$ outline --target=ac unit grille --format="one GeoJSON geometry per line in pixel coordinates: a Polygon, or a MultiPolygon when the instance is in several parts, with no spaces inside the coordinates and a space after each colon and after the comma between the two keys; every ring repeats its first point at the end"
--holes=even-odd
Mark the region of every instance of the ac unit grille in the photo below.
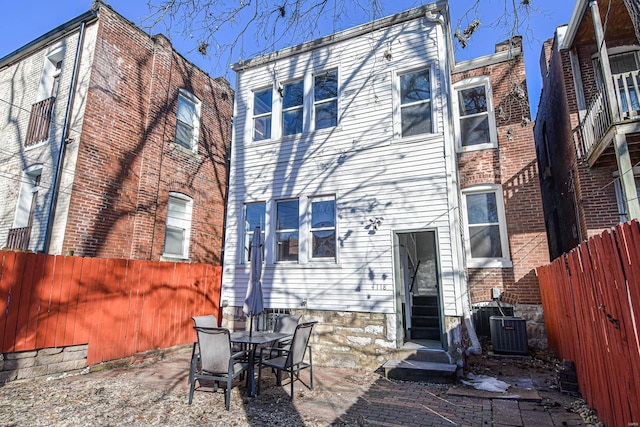
{"type": "Polygon", "coordinates": [[[500,354],[509,354],[528,355],[528,345],[525,319],[516,317],[490,316],[490,322],[491,338],[494,352],[500,354]]]}

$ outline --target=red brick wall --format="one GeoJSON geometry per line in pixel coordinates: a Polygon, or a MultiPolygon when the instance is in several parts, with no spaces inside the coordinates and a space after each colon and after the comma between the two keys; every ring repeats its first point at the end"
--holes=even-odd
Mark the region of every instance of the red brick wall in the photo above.
{"type": "Polygon", "coordinates": [[[105,5],[100,7],[99,30],[79,149],[78,161],[63,249],[75,251],[76,255],[158,260],[163,252],[167,201],[170,190],[180,192],[194,199],[190,245],[190,259],[196,262],[220,264],[227,179],[227,157],[229,149],[233,94],[227,81],[221,78],[213,79],[172,50],[170,42],[163,36],[150,37],[105,5]],[[180,87],[188,90],[201,100],[201,122],[198,153],[193,153],[172,143],[175,132],[177,98],[180,87]]]}
{"type": "Polygon", "coordinates": [[[504,301],[512,303],[540,303],[537,279],[534,273],[536,267],[549,261],[549,257],[543,216],[533,135],[533,125],[529,123],[530,113],[527,95],[523,54],[507,61],[452,75],[454,83],[471,77],[490,76],[491,80],[498,137],[498,149],[472,151],[458,154],[459,179],[462,189],[479,184],[502,184],[510,252],[513,268],[469,268],[469,279],[472,302],[491,301],[491,288],[497,287],[502,290],[504,301]]]}

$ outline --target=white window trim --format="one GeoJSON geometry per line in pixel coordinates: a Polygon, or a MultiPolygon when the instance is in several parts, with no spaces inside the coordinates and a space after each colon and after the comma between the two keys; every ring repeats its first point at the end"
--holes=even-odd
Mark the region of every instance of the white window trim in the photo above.
{"type": "Polygon", "coordinates": [[[61,73],[61,70],[56,70],[55,64],[60,61],[64,61],[65,48],[64,44],[54,48],[45,55],[43,68],[36,96],[36,103],[52,97],[51,93],[52,91],[54,78],[61,73]]]}
{"type": "Polygon", "coordinates": [[[174,192],[170,192],[167,201],[167,217],[165,223],[165,235],[166,233],[166,229],[170,226],[168,214],[169,212],[169,203],[172,198],[181,200],[186,202],[185,211],[185,217],[188,216],[188,218],[183,218],[180,220],[188,221],[188,226],[185,230],[184,240],[181,254],[170,253],[166,252],[166,247],[163,247],[163,257],[168,258],[189,259],[190,237],[193,218],[193,199],[181,193],[174,192]]]}
{"type": "Polygon", "coordinates": [[[273,229],[273,264],[299,264],[303,262],[303,246],[304,248],[302,229],[300,222],[300,212],[304,201],[300,198],[292,197],[294,198],[289,198],[275,199],[273,202],[273,220],[274,220],[272,225],[273,229]],[[284,233],[291,232],[296,230],[298,233],[298,259],[294,261],[292,260],[282,260],[278,259],[278,241],[279,233],[284,233]],[[278,229],[278,203],[289,201],[296,201],[298,204],[298,226],[294,229],[278,229]]]}
{"type": "Polygon", "coordinates": [[[435,78],[434,66],[429,65],[420,67],[393,71],[392,76],[393,94],[392,92],[393,110],[393,128],[394,140],[410,141],[413,140],[421,140],[429,137],[437,133],[438,125],[435,105],[436,101],[434,80],[435,78]],[[431,109],[431,132],[404,137],[402,136],[401,97],[401,88],[400,79],[402,75],[420,71],[429,69],[429,77],[431,86],[430,91],[431,96],[429,101],[431,109]]]}
{"type": "Polygon", "coordinates": [[[247,229],[246,212],[247,206],[260,204],[264,205],[265,218],[264,223],[261,227],[261,231],[263,235],[263,264],[266,260],[267,230],[267,215],[268,203],[265,201],[252,201],[250,202],[244,202],[242,208],[242,239],[240,239],[241,247],[241,255],[239,259],[241,264],[249,264],[248,255],[245,250],[247,241],[245,240],[248,236],[249,240],[253,235],[254,229],[247,229]]]}
{"type": "Polygon", "coordinates": [[[189,148],[184,147],[180,144],[175,141],[173,142],[179,146],[197,153],[198,149],[199,141],[200,124],[201,112],[201,101],[193,94],[181,88],[180,87],[179,92],[178,101],[176,105],[176,129],[177,127],[178,117],[178,113],[179,97],[181,96],[194,104],[194,112],[195,112],[192,125],[193,129],[193,134],[191,142],[191,147],[189,148]]]}
{"type": "Polygon", "coordinates": [[[310,98],[311,112],[309,120],[309,128],[311,132],[315,131],[316,105],[336,101],[336,125],[320,129],[318,131],[325,131],[337,128],[340,122],[339,118],[340,106],[340,98],[341,90],[340,73],[338,68],[332,68],[314,72],[311,77],[311,94],[310,98]],[[335,71],[337,75],[336,78],[337,90],[336,97],[324,99],[319,101],[315,101],[315,78],[316,76],[329,73],[335,71]]]}
{"type": "MultiPolygon", "coordinates": [[[[308,84],[304,76],[302,77],[294,78],[281,82],[281,87],[283,88],[282,95],[278,92],[278,96],[280,96],[279,123],[279,134],[284,138],[292,138],[307,133],[308,125],[308,107],[307,109],[308,101],[307,97],[308,89],[308,84]],[[284,89],[285,85],[302,82],[303,92],[302,104],[291,107],[285,109],[283,104],[284,94],[284,89]],[[296,110],[302,110],[302,127],[301,131],[302,132],[284,135],[284,112],[295,111],[296,110]]],[[[272,111],[273,109],[273,101],[272,103],[272,111]]]]}
{"type": "Polygon", "coordinates": [[[454,116],[454,126],[457,152],[465,152],[488,149],[493,149],[498,147],[497,133],[497,129],[493,99],[491,80],[490,76],[480,76],[466,79],[456,83],[453,86],[452,109],[454,116]],[[487,109],[489,125],[490,141],[491,142],[464,147],[462,144],[459,106],[458,97],[458,91],[479,86],[484,84],[487,101],[487,109]]]}
{"type": "MultiPolygon", "coordinates": [[[[20,228],[28,226],[26,223],[31,212],[33,199],[33,194],[39,191],[39,185],[36,186],[34,182],[34,177],[40,175],[42,181],[42,175],[43,167],[40,163],[29,167],[23,171],[20,189],[16,205],[13,224],[12,228],[20,228]],[[22,211],[26,212],[26,219],[19,213],[22,211]]],[[[43,183],[40,180],[40,185],[43,183]]]]}
{"type": "Polygon", "coordinates": [[[307,241],[306,244],[309,262],[318,263],[334,264],[338,262],[338,242],[337,238],[338,234],[338,227],[337,218],[338,216],[336,199],[336,195],[326,195],[324,196],[312,196],[308,197],[308,205],[306,211],[306,219],[308,223],[308,228],[304,230],[307,241]],[[334,243],[335,247],[335,255],[333,258],[329,257],[321,257],[313,258],[313,233],[314,229],[312,227],[312,206],[313,202],[320,202],[323,201],[334,201],[334,227],[319,229],[317,230],[325,230],[334,229],[335,239],[334,243]]]}
{"type": "MultiPolygon", "coordinates": [[[[247,140],[253,143],[261,143],[277,139],[277,135],[274,135],[280,125],[280,121],[274,113],[277,101],[276,98],[280,96],[273,90],[273,86],[262,86],[251,90],[250,93],[251,94],[250,99],[248,113],[249,111],[248,130],[249,134],[247,140]],[[255,106],[256,93],[261,91],[271,90],[271,109],[270,113],[265,113],[256,115],[254,114],[255,106]],[[255,119],[258,118],[268,117],[269,115],[271,118],[271,122],[270,137],[256,140],[254,139],[255,131],[255,119]]],[[[281,102],[279,104],[281,107],[281,102]]]]}
{"type": "Polygon", "coordinates": [[[466,251],[467,266],[471,268],[511,268],[513,265],[510,259],[510,253],[507,227],[502,186],[498,184],[488,184],[469,187],[462,190],[462,201],[461,205],[464,223],[465,253],[466,251]],[[471,255],[471,245],[469,233],[469,223],[467,209],[466,196],[472,194],[488,193],[491,192],[496,193],[496,201],[502,251],[504,256],[500,258],[473,258],[471,255]]]}

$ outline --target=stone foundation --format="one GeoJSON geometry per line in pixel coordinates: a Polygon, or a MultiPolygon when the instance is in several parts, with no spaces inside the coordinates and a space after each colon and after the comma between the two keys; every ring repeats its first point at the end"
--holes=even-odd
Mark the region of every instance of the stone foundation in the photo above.
{"type": "Polygon", "coordinates": [[[17,352],[11,353],[2,353],[0,356],[0,384],[13,380],[68,373],[78,372],[86,367],[87,354],[88,344],[58,348],[47,348],[30,351],[17,352]]]}
{"type": "MultiPolygon", "coordinates": [[[[405,359],[411,351],[396,349],[395,324],[395,314],[389,314],[311,310],[303,309],[293,309],[290,314],[302,314],[302,322],[318,321],[312,333],[313,363],[322,366],[353,368],[377,369],[390,359],[405,359]]],[[[248,329],[248,323],[240,307],[224,307],[223,312],[222,326],[234,330],[248,329]]],[[[460,319],[446,317],[445,324],[450,329],[449,336],[450,343],[460,331],[460,319]]],[[[461,355],[454,348],[451,359],[454,363],[461,355]]]]}
{"type": "Polygon", "coordinates": [[[528,342],[529,347],[536,351],[548,349],[548,342],[546,334],[546,329],[544,321],[544,316],[542,304],[516,304],[514,307],[514,316],[525,319],[526,323],[528,342]]]}

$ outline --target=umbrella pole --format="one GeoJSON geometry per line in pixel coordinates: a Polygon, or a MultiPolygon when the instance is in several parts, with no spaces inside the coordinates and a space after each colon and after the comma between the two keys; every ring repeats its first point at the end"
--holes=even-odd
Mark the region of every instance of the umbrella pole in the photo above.
{"type": "Polygon", "coordinates": [[[253,315],[251,315],[250,318],[250,329],[249,333],[250,332],[249,336],[252,336],[253,324],[253,315]]]}

